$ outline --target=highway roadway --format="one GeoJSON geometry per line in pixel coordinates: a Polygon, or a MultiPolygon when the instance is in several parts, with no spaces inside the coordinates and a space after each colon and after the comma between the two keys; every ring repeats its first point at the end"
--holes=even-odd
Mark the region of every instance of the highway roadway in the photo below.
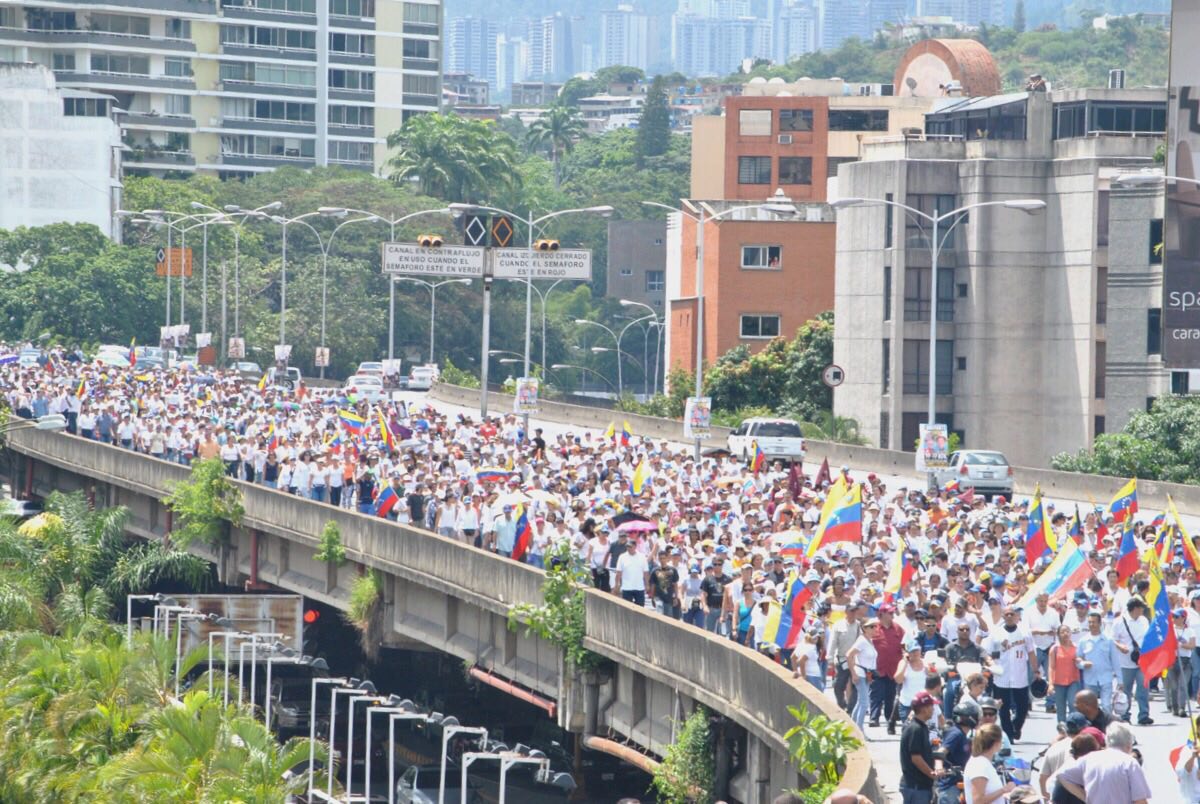
{"type": "MultiPolygon", "coordinates": [[[[1133,727],[1142,753],[1155,804],[1181,804],[1183,800],[1167,757],[1169,752],[1185,742],[1188,732],[1186,720],[1171,715],[1166,709],[1162,693],[1151,693],[1151,715],[1155,725],[1133,727]]],[[[900,775],[898,736],[888,736],[885,727],[872,728],[868,726],[865,730],[880,780],[891,802],[901,802],[898,790],[900,775]]],[[[1035,702],[1024,730],[1022,741],[1014,746],[1014,755],[1032,761],[1056,736],[1055,716],[1044,711],[1043,702],[1035,702]]],[[[925,479],[914,470],[910,475],[885,474],[880,477],[890,490],[905,486],[925,487],[925,479]]],[[[547,437],[569,432],[582,433],[590,428],[538,421],[536,415],[531,418],[532,426],[541,427],[547,437]]],[[[1082,514],[1097,501],[1103,504],[1108,501],[1072,500],[1047,497],[1059,510],[1072,512],[1077,504],[1082,514]]],[[[478,418],[478,407],[474,409],[437,402],[437,409],[450,413],[464,413],[478,418]]],[[[398,397],[409,403],[427,404],[425,393],[399,392],[398,397]]],[[[1186,527],[1193,533],[1200,527],[1200,517],[1183,513],[1186,527]]],[[[807,463],[804,469],[811,476],[817,469],[822,456],[810,455],[817,463],[807,463]]],[[[851,474],[865,480],[867,470],[851,466],[851,474]]],[[[507,411],[492,409],[489,415],[499,415],[507,411]]],[[[619,424],[621,413],[613,411],[614,420],[619,424]]],[[[1114,479],[1113,492],[1119,488],[1121,481],[1114,479]]],[[[593,429],[593,438],[601,432],[593,429]]],[[[832,690],[826,693],[832,698],[832,690]]]]}

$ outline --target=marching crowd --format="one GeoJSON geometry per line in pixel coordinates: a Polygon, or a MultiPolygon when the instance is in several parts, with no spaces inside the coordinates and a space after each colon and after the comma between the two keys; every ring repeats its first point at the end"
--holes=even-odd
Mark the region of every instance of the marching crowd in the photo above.
{"type": "MultiPolygon", "coordinates": [[[[993,758],[1021,740],[1031,705],[1055,711],[1062,738],[1048,750],[1033,792],[1053,801],[1131,802],[1150,798],[1126,723],[1151,724],[1143,656],[1156,613],[1168,598],[1173,659],[1148,682],[1162,689],[1172,714],[1187,719],[1200,689],[1200,581],[1190,539],[1175,516],[1147,522],[1127,496],[1111,505],[1063,512],[1042,499],[987,499],[968,490],[889,487],[876,475],[765,464],[755,469],[725,455],[692,458],[691,450],[613,427],[610,434],[523,432],[517,415],[474,418],[392,400],[373,404],[304,387],[284,388],[245,380],[234,373],[113,368],[85,362],[79,355],[52,352],[31,367],[0,357],[0,389],[16,417],[65,416],[70,433],[183,464],[218,457],[231,477],[408,524],[539,566],[563,550],[585,563],[597,587],[770,655],[820,690],[832,685],[833,698],[860,725],[899,730],[904,802],[958,802],[960,778],[968,804],[1007,800],[1014,788],[998,774],[993,758]],[[1080,558],[1064,574],[1055,558],[1068,550],[1080,558]],[[1053,549],[1031,550],[1033,528],[1053,549]]],[[[1200,802],[1200,762],[1190,746],[1173,763],[1186,802],[1200,802]]]]}

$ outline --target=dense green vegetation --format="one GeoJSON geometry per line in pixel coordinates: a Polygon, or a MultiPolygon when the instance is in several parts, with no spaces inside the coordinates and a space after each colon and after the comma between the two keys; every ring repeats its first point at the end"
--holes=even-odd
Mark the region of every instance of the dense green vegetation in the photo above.
{"type": "MultiPolygon", "coordinates": [[[[1034,29],[1019,33],[1015,29],[983,27],[976,37],[991,50],[999,68],[1004,88],[1008,91],[1020,90],[1029,74],[1040,73],[1056,89],[1106,86],[1109,69],[1120,67],[1127,70],[1127,86],[1165,86],[1167,75],[1168,35],[1164,29],[1139,24],[1135,19],[1110,20],[1107,30],[1095,30],[1090,25],[1067,29],[1034,29]]],[[[732,76],[731,80],[745,81],[756,75],[794,80],[803,76],[822,77],[839,76],[849,81],[891,82],[900,58],[911,42],[897,43],[881,37],[872,42],[849,40],[836,50],[804,55],[784,65],[763,66],[748,75],[732,76]]]]}
{"type": "Polygon", "coordinates": [[[1061,453],[1052,459],[1053,468],[1061,470],[1180,483],[1200,484],[1200,467],[1195,460],[1200,445],[1200,399],[1186,396],[1165,396],[1156,399],[1150,411],[1134,412],[1122,432],[1097,435],[1092,450],[1082,450],[1076,454],[1061,453]]]}

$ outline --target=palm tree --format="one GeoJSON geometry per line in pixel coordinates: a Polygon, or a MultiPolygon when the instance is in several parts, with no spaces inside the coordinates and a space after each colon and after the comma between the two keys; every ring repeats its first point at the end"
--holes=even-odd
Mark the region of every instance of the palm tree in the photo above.
{"type": "Polygon", "coordinates": [[[518,158],[515,140],[489,121],[469,120],[456,115],[422,114],[411,118],[399,129],[388,136],[387,147],[398,149],[388,164],[392,171],[389,177],[395,182],[416,181],[422,193],[448,201],[474,203],[487,200],[490,193],[512,188],[520,184],[516,168],[518,158]]]}
{"type": "Polygon", "coordinates": [[[559,156],[572,150],[576,141],[585,134],[586,127],[576,108],[560,104],[552,107],[530,125],[526,135],[527,144],[532,147],[545,149],[549,151],[553,167],[556,187],[560,184],[559,156]]]}
{"type": "Polygon", "coordinates": [[[815,417],[815,421],[801,422],[800,427],[805,437],[817,440],[852,445],[867,445],[867,440],[859,432],[859,423],[854,418],[836,416],[830,411],[822,411],[815,417]]]}

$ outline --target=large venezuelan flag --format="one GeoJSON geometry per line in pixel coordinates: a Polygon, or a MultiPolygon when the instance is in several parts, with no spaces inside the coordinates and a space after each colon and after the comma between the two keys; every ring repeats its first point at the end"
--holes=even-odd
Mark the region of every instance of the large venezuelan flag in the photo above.
{"type": "Polygon", "coordinates": [[[1168,494],[1168,509],[1178,531],[1184,554],[1187,560],[1196,571],[1200,572],[1200,550],[1197,549],[1190,535],[1186,530],[1179,515],[1172,498],[1168,494]]]}
{"type": "Polygon", "coordinates": [[[1042,499],[1039,495],[1034,502],[1033,508],[1030,513],[1025,539],[1026,562],[1032,567],[1040,558],[1052,551],[1053,537],[1050,531],[1049,525],[1046,521],[1044,505],[1042,499]]]}
{"type": "Polygon", "coordinates": [[[1116,565],[1116,569],[1118,573],[1118,583],[1122,584],[1139,569],[1139,559],[1135,534],[1132,525],[1132,521],[1128,521],[1123,529],[1118,551],[1118,559],[1116,565]]]}
{"type": "Polygon", "coordinates": [[[524,505],[519,505],[517,509],[517,519],[515,533],[515,539],[512,554],[512,558],[517,561],[524,561],[532,543],[532,526],[524,505]]]}
{"type": "Polygon", "coordinates": [[[1171,615],[1170,604],[1159,562],[1156,557],[1151,559],[1149,567],[1150,577],[1150,587],[1147,594],[1147,604],[1150,609],[1150,627],[1141,645],[1138,664],[1142,671],[1144,683],[1148,686],[1149,680],[1156,677],[1176,662],[1178,644],[1171,615]]]}
{"type": "Polygon", "coordinates": [[[1083,552],[1072,538],[1064,541],[1063,547],[1044,572],[1039,576],[1015,605],[1022,608],[1027,608],[1035,603],[1038,596],[1043,593],[1048,594],[1052,601],[1061,598],[1071,591],[1082,586],[1092,574],[1092,569],[1083,552]]]}
{"type": "Polygon", "coordinates": [[[1109,509],[1115,521],[1119,523],[1124,521],[1138,512],[1138,507],[1136,485],[1136,478],[1131,478],[1117,493],[1109,504],[1109,509]]]}

